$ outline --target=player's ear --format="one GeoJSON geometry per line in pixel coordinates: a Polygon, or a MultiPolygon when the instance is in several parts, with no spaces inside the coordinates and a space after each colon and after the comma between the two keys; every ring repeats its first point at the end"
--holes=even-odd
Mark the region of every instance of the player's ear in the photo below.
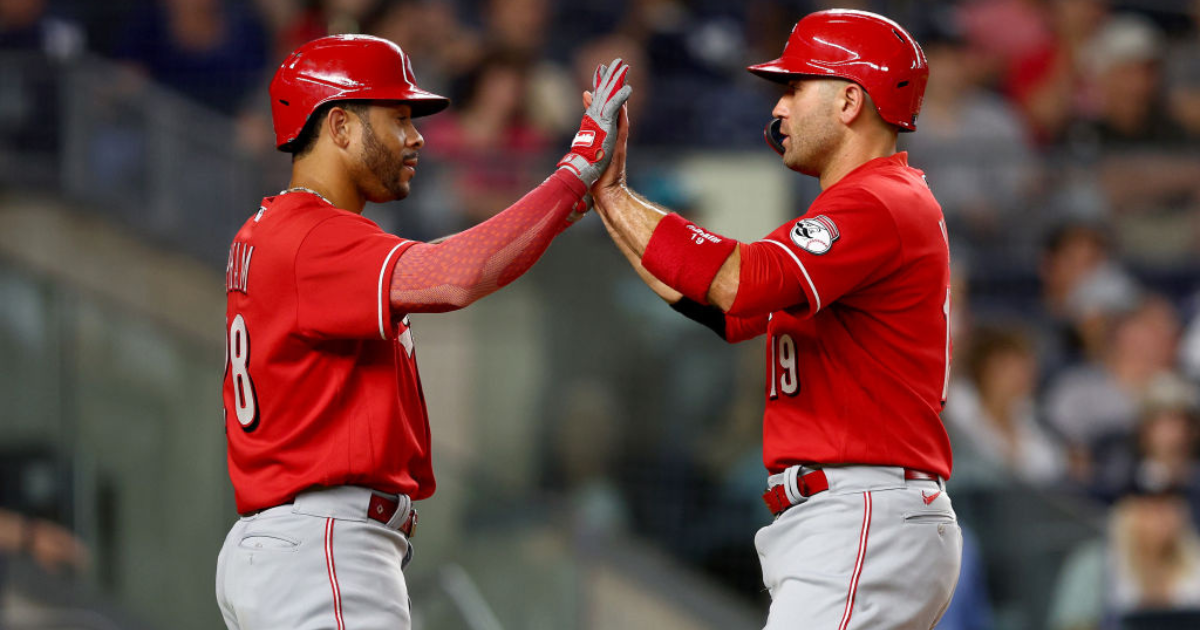
{"type": "Polygon", "coordinates": [[[358,124],[358,118],[342,107],[334,107],[329,110],[325,123],[325,131],[329,133],[331,139],[337,147],[344,149],[350,145],[354,130],[354,125],[358,124]]]}
{"type": "Polygon", "coordinates": [[[866,104],[867,96],[864,90],[858,84],[851,82],[846,82],[839,88],[837,102],[839,106],[839,115],[843,122],[848,125],[852,123],[861,115],[866,104]]]}

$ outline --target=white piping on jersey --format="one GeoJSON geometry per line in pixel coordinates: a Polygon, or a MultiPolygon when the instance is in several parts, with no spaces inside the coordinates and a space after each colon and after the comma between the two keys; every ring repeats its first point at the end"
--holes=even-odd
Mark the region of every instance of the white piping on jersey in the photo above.
{"type": "Polygon", "coordinates": [[[379,329],[382,339],[387,340],[387,337],[384,320],[384,301],[383,287],[384,277],[388,268],[390,260],[395,253],[400,247],[409,242],[405,240],[393,247],[386,257],[380,273],[377,294],[379,296],[378,313],[379,329]]]}
{"type": "Polygon", "coordinates": [[[794,252],[780,242],[770,239],[765,239],[761,242],[771,243],[784,250],[796,263],[799,268],[802,272],[810,287],[815,300],[815,308],[813,312],[815,313],[821,309],[821,300],[816,287],[806,269],[794,252]]]}

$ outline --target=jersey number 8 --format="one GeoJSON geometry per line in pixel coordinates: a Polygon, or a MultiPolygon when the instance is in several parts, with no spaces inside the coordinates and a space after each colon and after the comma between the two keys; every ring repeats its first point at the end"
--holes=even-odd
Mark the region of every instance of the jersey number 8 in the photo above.
{"type": "Polygon", "coordinates": [[[231,371],[230,382],[232,389],[235,411],[238,420],[244,431],[253,431],[257,426],[259,418],[258,405],[253,383],[248,370],[250,355],[250,340],[245,320],[239,313],[231,324],[228,337],[228,354],[231,371]]]}

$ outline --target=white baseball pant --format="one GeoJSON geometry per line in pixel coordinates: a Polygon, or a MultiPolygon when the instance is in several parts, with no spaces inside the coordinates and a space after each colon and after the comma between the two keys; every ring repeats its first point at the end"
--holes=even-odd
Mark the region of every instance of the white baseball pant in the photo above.
{"type": "MultiPolygon", "coordinates": [[[[764,583],[773,597],[765,630],[851,630],[930,630],[949,606],[960,569],[962,537],[951,503],[940,480],[906,480],[903,468],[864,466],[824,467],[830,489],[815,494],[779,515],[774,522],[758,531],[755,541],[763,571],[764,583]]],[[[794,467],[800,470],[773,476],[770,483],[775,486],[812,469],[794,467]]]]}
{"type": "Polygon", "coordinates": [[[372,491],[365,488],[344,486],[301,493],[292,504],[275,507],[241,519],[232,527],[218,557],[215,593],[228,630],[407,630],[411,628],[410,605],[403,569],[411,545],[398,529],[411,504],[404,495],[392,521],[386,525],[366,517],[372,491]]]}

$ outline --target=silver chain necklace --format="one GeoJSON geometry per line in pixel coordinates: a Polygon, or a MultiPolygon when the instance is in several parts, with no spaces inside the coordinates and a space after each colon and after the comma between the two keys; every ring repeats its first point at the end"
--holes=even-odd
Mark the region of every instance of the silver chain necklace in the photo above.
{"type": "Polygon", "coordinates": [[[301,186],[293,187],[282,190],[279,194],[284,194],[294,192],[305,192],[316,196],[330,205],[334,205],[325,197],[319,193],[311,189],[301,186]]]}

